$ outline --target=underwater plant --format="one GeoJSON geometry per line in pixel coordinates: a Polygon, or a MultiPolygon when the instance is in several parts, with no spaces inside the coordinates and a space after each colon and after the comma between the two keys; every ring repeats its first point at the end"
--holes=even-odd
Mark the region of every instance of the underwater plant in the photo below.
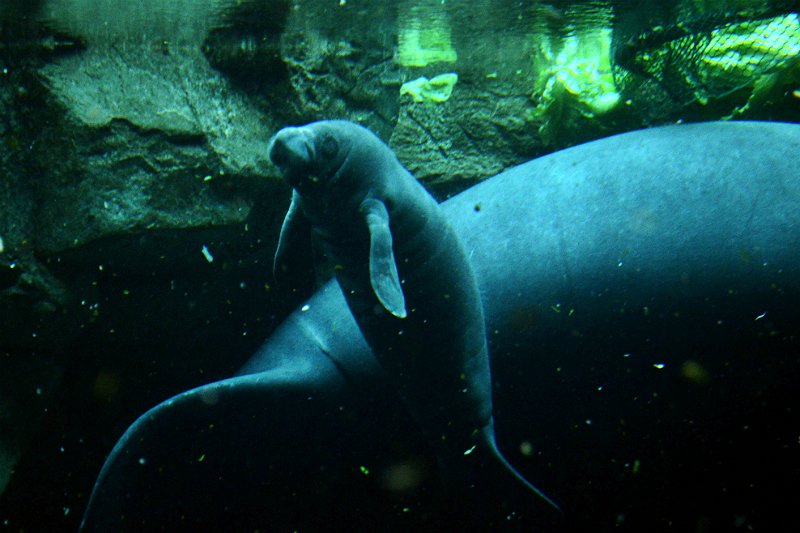
{"type": "Polygon", "coordinates": [[[458,75],[454,73],[444,73],[429,79],[423,76],[403,84],[400,89],[400,95],[410,95],[417,103],[426,102],[442,103],[449,99],[458,80],[458,75]]]}
{"type": "Polygon", "coordinates": [[[540,132],[545,143],[552,144],[558,135],[556,128],[568,130],[578,127],[587,120],[609,112],[617,106],[621,98],[614,79],[611,58],[612,31],[611,24],[611,11],[609,7],[590,6],[567,11],[564,18],[569,21],[563,32],[546,31],[539,27],[533,35],[534,86],[531,96],[536,103],[527,118],[541,123],[540,132]]]}

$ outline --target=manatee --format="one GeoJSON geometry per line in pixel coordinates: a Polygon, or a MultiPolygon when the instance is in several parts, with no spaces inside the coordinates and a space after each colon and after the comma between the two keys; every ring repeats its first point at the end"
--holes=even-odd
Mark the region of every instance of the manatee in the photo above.
{"type": "Polygon", "coordinates": [[[279,280],[287,263],[297,256],[310,257],[307,248],[313,240],[321,246],[363,336],[435,449],[449,483],[456,484],[455,493],[476,484],[477,474],[467,471],[478,462],[464,457],[485,452],[497,459],[495,463],[556,509],[557,505],[518,473],[497,449],[492,412],[492,387],[483,308],[474,271],[463,244],[437,202],[400,163],[391,149],[366,128],[348,121],[321,121],[304,126],[281,129],[270,142],[269,155],[293,190],[292,200],[283,224],[275,258],[274,273],[279,280]]]}

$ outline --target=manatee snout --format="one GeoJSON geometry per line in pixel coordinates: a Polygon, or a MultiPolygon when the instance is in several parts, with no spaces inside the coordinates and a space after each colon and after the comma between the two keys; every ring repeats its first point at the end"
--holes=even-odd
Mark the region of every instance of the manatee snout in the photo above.
{"type": "Polygon", "coordinates": [[[308,169],[313,159],[313,139],[301,128],[284,128],[275,135],[270,142],[268,153],[270,159],[286,177],[290,178],[308,169]]]}

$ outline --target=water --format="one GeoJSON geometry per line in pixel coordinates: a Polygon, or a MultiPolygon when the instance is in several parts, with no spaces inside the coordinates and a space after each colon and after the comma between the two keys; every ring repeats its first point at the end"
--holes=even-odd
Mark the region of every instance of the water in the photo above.
{"type": "MultiPolygon", "coordinates": [[[[555,150],[624,131],[668,123],[733,118],[800,122],[797,22],[797,1],[737,0],[628,1],[368,0],[0,0],[0,531],[75,530],[103,461],[119,437],[141,413],[178,393],[234,375],[307,293],[282,293],[270,274],[272,255],[288,195],[266,158],[266,141],[281,126],[331,117],[356,119],[380,135],[440,200],[504,169],[555,150]],[[418,103],[402,91],[405,83],[441,75],[455,84],[418,103]],[[722,28],[727,42],[686,42],[722,28]],[[769,21],[752,27],[729,26],[753,19],[769,21]]],[[[600,341],[587,346],[578,327],[552,341],[545,382],[520,378],[535,371],[506,360],[496,392],[498,439],[516,463],[569,511],[583,530],[789,530],[797,497],[776,485],[797,479],[797,328],[757,302],[734,317],[740,328],[720,336],[729,323],[702,307],[668,317],[651,305],[631,311],[651,352],[630,352],[613,328],[620,309],[582,327],[600,341]],[[671,325],[689,317],[692,326],[681,329],[671,325]],[[656,319],[663,329],[646,329],[656,319]]],[[[429,452],[397,405],[377,391],[370,413],[385,432],[372,433],[340,405],[350,435],[300,425],[293,452],[329,452],[331,471],[354,482],[340,502],[346,510],[354,493],[368,501],[382,468],[371,463],[340,474],[336,456],[346,442],[377,462],[388,449],[401,484],[437,491],[429,452]],[[332,441],[301,446],[321,434],[332,441]]],[[[509,321],[536,350],[539,316],[524,309],[509,321]]],[[[558,320],[581,320],[580,310],[558,300],[541,305],[558,320]]],[[[234,438],[256,455],[267,428],[249,427],[234,438]]],[[[637,230],[647,234],[657,222],[643,206],[637,230]]],[[[193,465],[215,465],[210,450],[193,450],[193,465]]],[[[613,263],[621,272],[633,263],[623,250],[613,263]]],[[[758,252],[742,248],[741,260],[752,265],[758,252]]],[[[776,284],[762,294],[777,298],[787,288],[776,284]]],[[[273,415],[289,423],[303,416],[290,412],[273,415]]],[[[314,505],[282,495],[282,505],[314,505]]],[[[153,465],[153,457],[140,456],[138,466],[153,465]]],[[[413,515],[414,506],[389,511],[413,515]]]]}

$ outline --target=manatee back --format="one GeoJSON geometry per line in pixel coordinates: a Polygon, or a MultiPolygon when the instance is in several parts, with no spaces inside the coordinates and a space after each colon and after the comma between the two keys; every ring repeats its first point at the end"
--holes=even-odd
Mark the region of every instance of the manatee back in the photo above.
{"type": "Polygon", "coordinates": [[[463,239],[477,275],[491,329],[508,324],[509,318],[522,312],[539,316],[538,324],[545,332],[550,319],[558,319],[551,307],[580,304],[581,312],[604,314],[602,309],[645,306],[653,294],[681,287],[684,294],[703,291],[733,277],[753,289],[797,281],[800,276],[800,182],[800,125],[750,122],[718,122],[652,128],[591,142],[517,166],[472,188],[442,205],[463,239]],[[597,296],[609,287],[626,288],[617,303],[597,296]]]}

